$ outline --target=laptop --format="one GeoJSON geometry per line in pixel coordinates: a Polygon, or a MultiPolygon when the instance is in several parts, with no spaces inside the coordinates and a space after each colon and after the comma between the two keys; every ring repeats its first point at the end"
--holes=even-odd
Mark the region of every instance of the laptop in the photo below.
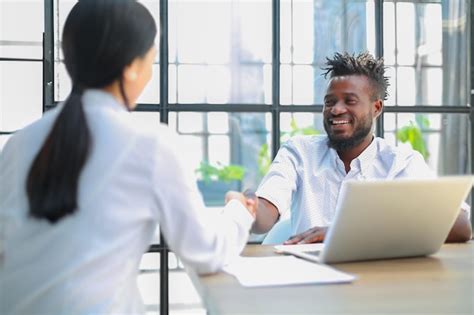
{"type": "Polygon", "coordinates": [[[432,179],[404,179],[390,180],[348,181],[342,186],[339,197],[334,220],[327,233],[324,244],[282,245],[274,246],[277,252],[291,254],[309,260],[322,263],[333,263],[431,255],[438,251],[444,242],[457,217],[463,202],[467,197],[474,183],[474,176],[454,176],[432,179]]]}

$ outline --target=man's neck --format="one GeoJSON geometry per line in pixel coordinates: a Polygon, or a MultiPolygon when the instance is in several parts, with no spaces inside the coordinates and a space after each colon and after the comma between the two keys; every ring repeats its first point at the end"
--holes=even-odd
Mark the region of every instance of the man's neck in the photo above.
{"type": "Polygon", "coordinates": [[[346,173],[349,173],[352,160],[356,159],[366,148],[370,145],[374,138],[373,135],[370,135],[361,142],[361,143],[354,147],[350,149],[343,151],[337,151],[339,158],[343,161],[345,168],[346,173]]]}

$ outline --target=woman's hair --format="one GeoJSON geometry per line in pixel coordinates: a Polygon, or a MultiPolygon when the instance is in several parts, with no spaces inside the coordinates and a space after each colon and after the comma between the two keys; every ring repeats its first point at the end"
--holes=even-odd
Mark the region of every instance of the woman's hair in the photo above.
{"type": "Polygon", "coordinates": [[[122,74],[125,67],[138,57],[143,57],[153,45],[156,34],[156,26],[153,18],[144,6],[133,0],[80,0],[73,8],[66,20],[63,32],[62,45],[66,67],[72,81],[73,88],[44,143],[34,160],[28,174],[26,186],[30,215],[39,219],[43,218],[53,223],[76,211],[77,207],[78,184],[81,171],[87,160],[91,145],[92,138],[87,123],[82,102],[82,92],[88,88],[102,88],[118,80],[121,94],[127,106],[131,106],[123,87],[122,74]]]}

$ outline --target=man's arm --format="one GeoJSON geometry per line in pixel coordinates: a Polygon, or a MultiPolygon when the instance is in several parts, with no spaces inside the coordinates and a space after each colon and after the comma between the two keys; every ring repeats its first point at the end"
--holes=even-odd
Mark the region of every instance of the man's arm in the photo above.
{"type": "Polygon", "coordinates": [[[466,242],[470,240],[472,236],[472,230],[471,223],[469,219],[468,212],[463,209],[461,209],[459,214],[452,228],[451,229],[445,242],[466,242]]]}
{"type": "Polygon", "coordinates": [[[256,212],[254,224],[252,226],[250,232],[258,234],[263,234],[269,231],[279,219],[279,212],[275,205],[269,201],[263,198],[257,197],[253,192],[251,195],[247,193],[242,193],[234,191],[227,191],[225,198],[226,203],[232,199],[236,199],[241,200],[241,202],[245,204],[244,200],[248,200],[253,199],[256,203],[256,212]]]}
{"type": "Polygon", "coordinates": [[[260,234],[267,233],[274,225],[278,221],[279,217],[279,212],[277,208],[274,204],[267,200],[263,198],[259,197],[258,200],[258,204],[257,208],[256,219],[251,229],[252,233],[260,234]]]}

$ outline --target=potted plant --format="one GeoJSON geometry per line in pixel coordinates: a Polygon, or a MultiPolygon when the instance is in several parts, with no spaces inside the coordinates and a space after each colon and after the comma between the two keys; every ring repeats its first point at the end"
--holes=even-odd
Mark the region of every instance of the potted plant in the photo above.
{"type": "Polygon", "coordinates": [[[207,161],[202,161],[196,171],[196,172],[201,178],[198,182],[198,186],[203,196],[206,206],[220,206],[224,205],[224,199],[226,191],[233,190],[240,191],[241,187],[240,188],[241,181],[245,174],[245,169],[243,166],[232,164],[228,165],[224,165],[218,162],[215,166],[207,161]]]}

